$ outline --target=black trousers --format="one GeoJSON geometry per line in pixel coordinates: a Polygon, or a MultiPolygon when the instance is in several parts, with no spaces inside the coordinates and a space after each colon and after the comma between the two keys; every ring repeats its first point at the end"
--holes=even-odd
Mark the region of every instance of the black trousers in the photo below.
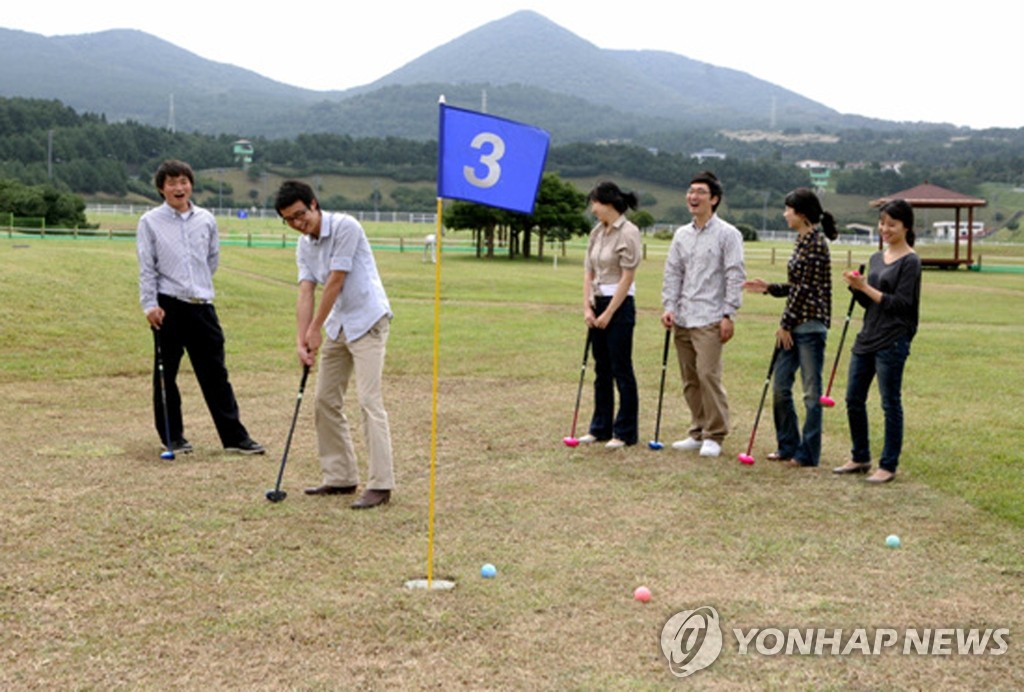
{"type": "MultiPolygon", "coordinates": [[[[158,303],[165,312],[163,324],[157,335],[160,340],[166,386],[167,412],[172,441],[181,440],[184,435],[180,394],[176,380],[183,354],[187,353],[222,444],[226,447],[233,447],[250,437],[240,420],[239,409],[229,379],[225,361],[224,336],[214,306],[210,304],[190,304],[165,295],[158,295],[158,303]]],[[[165,435],[163,405],[160,390],[160,376],[154,351],[153,396],[156,429],[162,441],[165,435]]]]}
{"type": "MultiPolygon", "coordinates": [[[[633,296],[627,296],[614,315],[605,329],[590,329],[595,368],[595,379],[594,384],[595,404],[589,432],[599,440],[606,440],[613,437],[621,440],[628,445],[636,444],[639,436],[638,421],[639,411],[638,388],[632,361],[633,337],[635,325],[635,302],[633,296]],[[616,388],[619,395],[619,412],[614,411],[616,388]]],[[[598,297],[595,302],[595,315],[602,314],[611,301],[611,297],[598,297]]]]}

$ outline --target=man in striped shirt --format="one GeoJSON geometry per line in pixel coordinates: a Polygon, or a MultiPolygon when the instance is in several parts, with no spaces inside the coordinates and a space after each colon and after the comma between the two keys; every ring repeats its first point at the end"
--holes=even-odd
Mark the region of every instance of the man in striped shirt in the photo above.
{"type": "Polygon", "coordinates": [[[264,448],[252,439],[242,423],[225,362],[224,336],[213,304],[214,294],[212,279],[219,263],[219,238],[215,216],[191,202],[195,174],[187,163],[170,159],[159,166],[154,182],[165,203],[141,216],[137,230],[140,302],[150,327],[155,330],[163,361],[166,402],[166,420],[158,364],[154,362],[153,397],[156,427],[169,450],[178,453],[189,453],[193,448],[184,436],[180,393],[175,381],[182,357],[187,353],[225,451],[246,454],[264,454],[264,448]]]}

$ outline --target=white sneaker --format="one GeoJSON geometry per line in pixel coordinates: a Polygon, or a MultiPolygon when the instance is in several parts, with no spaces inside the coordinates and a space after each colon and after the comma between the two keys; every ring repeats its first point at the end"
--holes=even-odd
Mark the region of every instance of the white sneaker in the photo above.
{"type": "Polygon", "coordinates": [[[625,447],[626,446],[624,441],[616,438],[614,438],[606,443],[605,447],[610,450],[613,450],[625,447]]]}
{"type": "Polygon", "coordinates": [[[718,457],[721,453],[721,446],[716,442],[710,439],[704,440],[700,450],[700,456],[705,457],[718,457]]]}
{"type": "Polygon", "coordinates": [[[589,434],[587,434],[579,438],[579,442],[582,444],[590,444],[596,441],[596,436],[589,434]]]}
{"type": "Polygon", "coordinates": [[[702,444],[701,441],[691,437],[686,438],[672,443],[672,448],[676,450],[687,451],[695,451],[702,448],[702,444]]]}

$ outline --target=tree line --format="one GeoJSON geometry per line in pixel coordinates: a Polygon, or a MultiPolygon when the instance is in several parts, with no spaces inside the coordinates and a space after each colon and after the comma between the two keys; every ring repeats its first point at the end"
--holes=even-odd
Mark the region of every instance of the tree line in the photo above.
{"type": "MultiPolygon", "coordinates": [[[[807,173],[792,164],[802,158],[869,162],[866,167],[836,173],[835,192],[878,196],[899,188],[902,180],[925,181],[973,195],[981,182],[1024,183],[1024,130],[996,130],[953,137],[948,130],[938,128],[902,132],[861,130],[838,133],[837,143],[819,142],[784,147],[764,142],[741,143],[714,132],[688,133],[687,142],[704,141],[729,155],[712,163],[716,173],[729,182],[729,206],[740,209],[759,209],[767,193],[778,198],[794,187],[807,184],[807,173]],[[905,160],[901,176],[883,168],[882,161],[905,160]]],[[[196,170],[239,167],[232,148],[241,135],[182,133],[132,122],[108,123],[103,115],[81,114],[55,100],[0,98],[0,178],[41,190],[38,194],[51,200],[67,193],[88,198],[138,195],[158,201],[150,176],[162,160],[171,156],[189,161],[196,170]]],[[[429,212],[434,206],[432,187],[436,173],[437,142],[392,138],[354,138],[345,134],[309,133],[286,139],[250,138],[256,152],[248,172],[252,178],[268,172],[300,177],[331,174],[387,178],[400,183],[388,199],[336,200],[349,209],[398,209],[429,212]]],[[[551,147],[545,172],[568,178],[616,175],[682,189],[700,166],[687,151],[661,151],[623,143],[571,143],[551,147]]],[[[201,180],[197,182],[197,195],[218,193],[218,201],[230,206],[246,206],[255,200],[236,199],[232,190],[201,180]]]]}

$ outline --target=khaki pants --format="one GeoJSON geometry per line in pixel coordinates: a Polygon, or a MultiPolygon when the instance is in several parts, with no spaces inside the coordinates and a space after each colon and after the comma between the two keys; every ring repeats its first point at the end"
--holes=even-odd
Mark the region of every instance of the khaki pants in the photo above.
{"type": "Polygon", "coordinates": [[[719,323],[696,328],[674,328],[674,340],[683,383],[683,394],[691,413],[689,435],[695,439],[711,439],[720,444],[729,431],[729,413],[726,392],[722,383],[722,345],[719,323]]]}
{"type": "Polygon", "coordinates": [[[364,438],[368,452],[368,470],[367,489],[394,489],[392,449],[388,416],[383,404],[382,385],[383,366],[390,323],[385,316],[366,334],[354,342],[348,342],[343,331],[336,340],[326,339],[323,345],[317,382],[315,418],[319,452],[324,484],[334,486],[359,485],[359,473],[349,425],[343,407],[350,380],[355,375],[356,392],[362,416],[364,438]]]}

